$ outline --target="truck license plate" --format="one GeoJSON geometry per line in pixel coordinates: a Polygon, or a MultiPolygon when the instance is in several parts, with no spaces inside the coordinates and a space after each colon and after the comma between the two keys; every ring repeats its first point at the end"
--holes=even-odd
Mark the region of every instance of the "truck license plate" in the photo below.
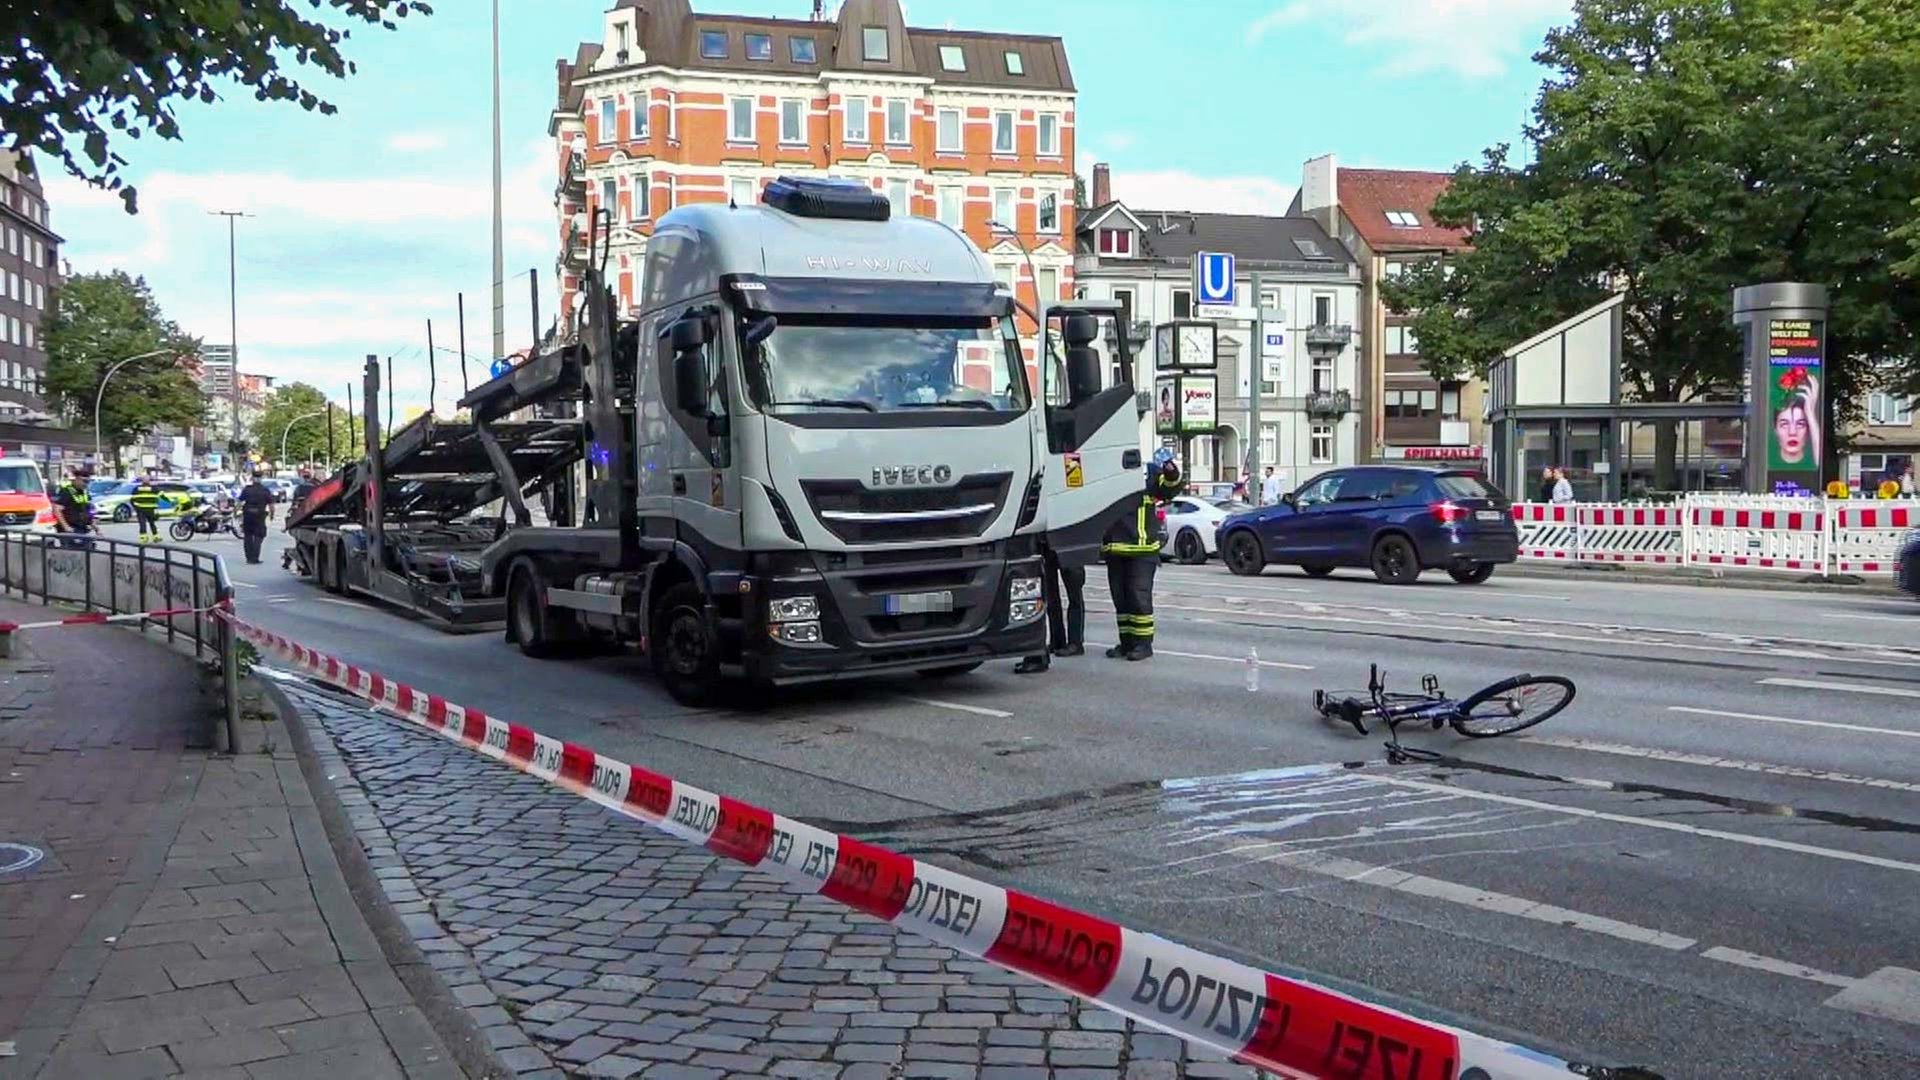
{"type": "Polygon", "coordinates": [[[1478,510],[1476,514],[1477,519],[1483,521],[1500,521],[1504,515],[1501,512],[1493,510],[1478,510]]]}
{"type": "Polygon", "coordinates": [[[939,612],[951,612],[954,607],[953,594],[949,591],[886,595],[882,598],[885,614],[919,614],[939,612]]]}

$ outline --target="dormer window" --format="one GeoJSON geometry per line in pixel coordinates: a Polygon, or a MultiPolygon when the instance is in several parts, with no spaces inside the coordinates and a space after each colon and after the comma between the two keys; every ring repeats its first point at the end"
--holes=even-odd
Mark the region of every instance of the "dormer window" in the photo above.
{"type": "Polygon", "coordinates": [[[815,42],[812,37],[797,36],[789,38],[790,59],[792,63],[810,65],[816,63],[816,53],[815,42]]]}
{"type": "Polygon", "coordinates": [[[1006,73],[1011,76],[1025,76],[1023,56],[1015,51],[1005,51],[1004,56],[1006,73]]]}
{"type": "Polygon", "coordinates": [[[753,61],[770,61],[772,56],[771,35],[763,33],[746,33],[744,39],[746,58],[753,61]]]}
{"type": "Polygon", "coordinates": [[[1386,210],[1385,215],[1391,225],[1397,228],[1420,228],[1420,220],[1414,212],[1407,210],[1386,210]]]}
{"type": "Polygon", "coordinates": [[[885,62],[889,59],[888,36],[885,27],[867,26],[862,30],[863,57],[868,62],[885,62]]]}
{"type": "Polygon", "coordinates": [[[728,55],[728,34],[722,30],[702,30],[700,34],[700,56],[704,59],[726,59],[728,55]]]}
{"type": "Polygon", "coordinates": [[[966,69],[964,53],[961,47],[956,45],[941,45],[939,49],[939,56],[942,69],[951,72],[964,72],[966,69]]]}
{"type": "Polygon", "coordinates": [[[1132,230],[1121,228],[1099,228],[1097,232],[1097,251],[1101,256],[1122,257],[1132,257],[1134,250],[1134,234],[1132,230]]]}
{"type": "Polygon", "coordinates": [[[628,26],[624,21],[615,25],[615,51],[616,61],[624,64],[627,60],[629,48],[628,41],[628,26]]]}

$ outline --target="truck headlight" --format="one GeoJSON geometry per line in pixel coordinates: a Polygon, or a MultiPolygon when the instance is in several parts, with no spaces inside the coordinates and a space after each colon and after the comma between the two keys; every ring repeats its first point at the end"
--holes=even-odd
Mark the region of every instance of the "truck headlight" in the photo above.
{"type": "Polygon", "coordinates": [[[770,598],[768,602],[768,622],[777,623],[815,620],[819,619],[819,605],[816,597],[809,595],[778,597],[770,598]]]}
{"type": "Polygon", "coordinates": [[[769,629],[773,637],[777,640],[790,645],[809,645],[820,644],[823,640],[821,623],[817,621],[797,621],[772,624],[769,629]]]}
{"type": "Polygon", "coordinates": [[[1037,599],[1014,601],[1009,607],[1009,625],[1020,625],[1031,622],[1041,616],[1045,609],[1044,601],[1037,599]]]}
{"type": "Polygon", "coordinates": [[[1010,580],[1009,589],[1009,599],[1015,601],[1035,600],[1041,597],[1043,587],[1041,578],[1035,577],[1017,577],[1010,580]]]}

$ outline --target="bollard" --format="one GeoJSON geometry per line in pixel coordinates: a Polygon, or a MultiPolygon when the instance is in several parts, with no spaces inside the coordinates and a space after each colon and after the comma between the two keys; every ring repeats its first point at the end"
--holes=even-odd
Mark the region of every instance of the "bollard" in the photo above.
{"type": "Polygon", "coordinates": [[[17,629],[17,624],[10,622],[0,622],[0,659],[12,658],[14,654],[14,635],[17,629]]]}
{"type": "MultiPolygon", "coordinates": [[[[240,748],[239,737],[239,689],[238,636],[230,619],[223,618],[218,620],[221,626],[222,674],[226,739],[229,753],[238,753],[240,748]]],[[[223,609],[231,615],[232,602],[230,597],[223,599],[223,609]]]]}

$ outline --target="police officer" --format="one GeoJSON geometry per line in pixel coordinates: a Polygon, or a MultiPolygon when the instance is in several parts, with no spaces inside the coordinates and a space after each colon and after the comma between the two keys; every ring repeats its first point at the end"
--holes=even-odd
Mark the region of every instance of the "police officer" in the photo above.
{"type": "Polygon", "coordinates": [[[60,520],[60,531],[76,535],[84,535],[93,532],[93,521],[90,496],[88,489],[90,474],[84,467],[75,467],[69,471],[68,480],[56,491],[55,498],[60,520]]]}
{"type": "Polygon", "coordinates": [[[1102,550],[1107,565],[1110,589],[1118,620],[1119,643],[1105,653],[1108,657],[1139,661],[1151,657],[1155,628],[1153,612],[1153,583],[1165,537],[1165,527],[1158,504],[1177,494],[1182,487],[1180,470],[1168,448],[1156,450],[1147,472],[1144,489],[1132,511],[1113,524],[1103,537],[1102,550]]]}
{"type": "Polygon", "coordinates": [[[239,497],[245,558],[247,564],[259,564],[262,545],[267,535],[267,524],[272,515],[273,507],[273,495],[256,474],[241,492],[239,497]]]}
{"type": "Polygon", "coordinates": [[[138,522],[138,543],[159,543],[161,539],[158,521],[160,491],[150,474],[143,474],[128,498],[138,522]]]}

